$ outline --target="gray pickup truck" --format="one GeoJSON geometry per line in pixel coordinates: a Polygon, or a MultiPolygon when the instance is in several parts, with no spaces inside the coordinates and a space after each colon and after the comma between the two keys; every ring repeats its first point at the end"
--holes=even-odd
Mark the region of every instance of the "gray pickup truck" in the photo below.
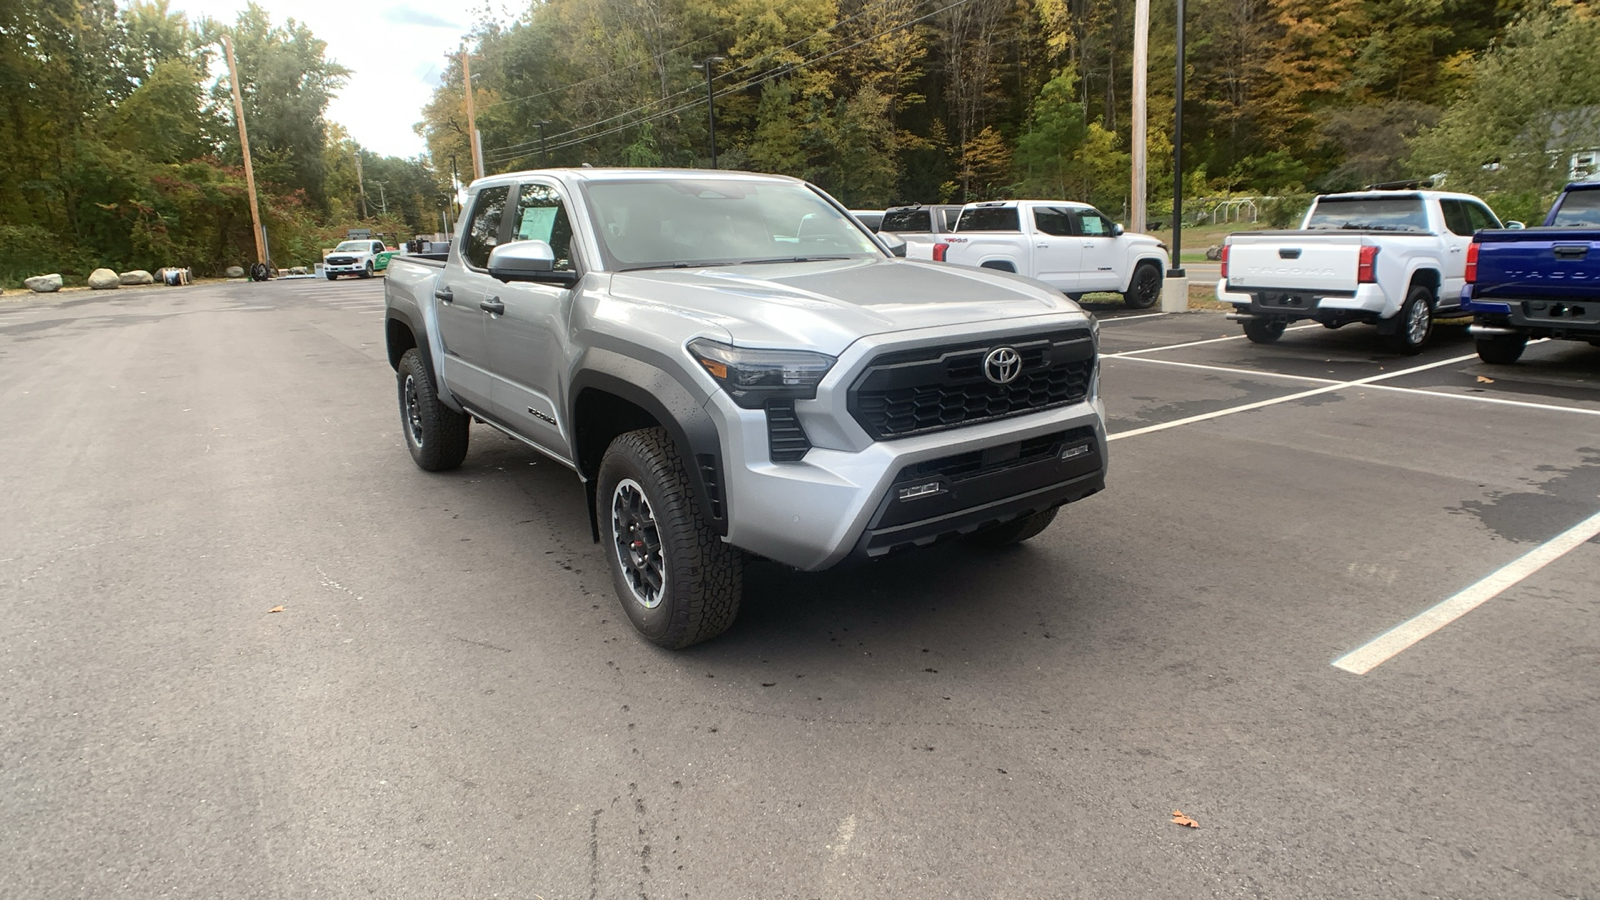
{"type": "Polygon", "coordinates": [[[640,634],[663,647],[681,648],[722,633],[736,616],[747,554],[810,571],[960,536],[993,547],[1021,542],[1047,528],[1059,507],[1103,489],[1106,456],[1103,407],[1098,397],[1097,325],[1077,305],[1044,284],[1002,273],[897,259],[827,194],[799,180],[739,172],[585,169],[500,174],[472,184],[455,241],[445,258],[396,257],[385,284],[387,350],[397,375],[403,435],[417,465],[432,472],[461,466],[474,420],[505,432],[575,471],[586,486],[593,536],[603,547],[621,604],[640,634]]]}

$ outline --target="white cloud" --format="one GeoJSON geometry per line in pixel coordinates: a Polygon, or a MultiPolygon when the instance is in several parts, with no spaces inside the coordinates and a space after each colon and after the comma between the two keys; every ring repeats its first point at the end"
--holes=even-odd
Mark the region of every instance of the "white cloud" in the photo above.
{"type": "MultiPolygon", "coordinates": [[[[329,104],[327,118],[344,126],[356,141],[379,155],[414,156],[425,151],[424,141],[412,130],[446,66],[445,55],[457,50],[471,23],[455,17],[455,10],[404,2],[384,3],[365,0],[257,0],[277,25],[292,17],[308,26],[315,36],[327,43],[327,55],[353,72],[344,88],[329,104]]],[[[196,21],[205,16],[232,23],[248,0],[174,0],[170,7],[196,21]]]]}

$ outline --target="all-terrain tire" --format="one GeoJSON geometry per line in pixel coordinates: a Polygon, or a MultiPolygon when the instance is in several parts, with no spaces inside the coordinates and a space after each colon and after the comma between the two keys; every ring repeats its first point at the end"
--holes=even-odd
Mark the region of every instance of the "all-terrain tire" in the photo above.
{"type": "Polygon", "coordinates": [[[1270,344],[1276,342],[1285,331],[1287,323],[1281,320],[1257,319],[1245,319],[1243,326],[1244,333],[1251,342],[1261,344],[1270,344]]]}
{"type": "Polygon", "coordinates": [[[414,462],[425,471],[444,471],[457,468],[462,464],[468,449],[470,417],[444,405],[439,399],[432,376],[416,348],[405,350],[397,369],[397,384],[403,436],[414,462]]]}
{"type": "Polygon", "coordinates": [[[664,648],[678,650],[720,635],[734,623],[742,599],[743,554],[722,540],[706,523],[692,487],[683,456],[663,428],[650,428],[623,433],[608,446],[598,470],[596,498],[602,545],[623,610],[642,637],[664,648]]]}
{"type": "Polygon", "coordinates": [[[1481,360],[1486,363],[1498,365],[1510,365],[1516,363],[1524,351],[1528,340],[1526,335],[1498,335],[1476,339],[1476,350],[1481,360]]]}
{"type": "Polygon", "coordinates": [[[1128,290],[1123,293],[1124,307],[1131,309],[1149,309],[1160,300],[1164,276],[1157,264],[1145,261],[1136,268],[1131,278],[1128,290]]]}
{"type": "Polygon", "coordinates": [[[329,281],[336,281],[338,277],[337,273],[331,272],[327,272],[326,276],[329,281]]]}
{"type": "Polygon", "coordinates": [[[359,275],[360,278],[367,279],[373,277],[374,271],[373,264],[369,261],[365,266],[364,270],[359,275]]]}
{"type": "Polygon", "coordinates": [[[1394,333],[1385,335],[1384,339],[1389,350],[1402,355],[1416,355],[1422,351],[1432,333],[1434,295],[1432,290],[1424,285],[1413,285],[1408,292],[1407,297],[1397,314],[1394,333]]]}
{"type": "Polygon", "coordinates": [[[1027,540],[1043,532],[1054,520],[1059,510],[1059,506],[1048,509],[995,526],[975,532],[968,537],[969,541],[982,547],[997,548],[1011,546],[1027,540]]]}

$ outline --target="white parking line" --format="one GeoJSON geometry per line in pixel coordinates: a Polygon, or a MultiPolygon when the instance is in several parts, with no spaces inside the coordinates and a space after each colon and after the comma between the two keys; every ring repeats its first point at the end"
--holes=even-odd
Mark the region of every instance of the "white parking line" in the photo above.
{"type": "Polygon", "coordinates": [[[1122,322],[1163,316],[1167,314],[1159,312],[1155,313],[1144,314],[1129,316],[1119,316],[1102,319],[1098,319],[1102,326],[1117,322],[1122,322]]]}
{"type": "Polygon", "coordinates": [[[1476,358],[1475,353],[1346,382],[1337,382],[1310,390],[1275,398],[1246,404],[1135,429],[1106,436],[1111,441],[1160,431],[1311,397],[1357,386],[1361,386],[1476,358]]]}
{"type": "MultiPolygon", "coordinates": [[[[1379,391],[1436,397],[1480,403],[1593,416],[1600,416],[1600,409],[1566,406],[1515,400],[1471,394],[1458,394],[1418,388],[1411,388],[1380,384],[1368,384],[1363,386],[1379,391]]],[[[1140,357],[1127,357],[1127,361],[1203,370],[1236,375],[1267,377],[1322,384],[1349,384],[1338,380],[1273,372],[1140,357]]]]}
{"type": "Polygon", "coordinates": [[[1522,581],[1565,554],[1600,534],[1600,512],[1590,517],[1474,584],[1332,662],[1333,667],[1359,675],[1363,675],[1472,610],[1522,581]]]}
{"type": "MultiPolygon", "coordinates": [[[[1237,335],[1140,349],[1132,350],[1109,354],[1103,354],[1101,358],[1120,358],[1141,354],[1229,341],[1245,339],[1247,335],[1241,334],[1237,335]]],[[[1317,322],[1304,325],[1292,326],[1284,330],[1288,331],[1297,330],[1315,327],[1321,327],[1317,322]]]]}

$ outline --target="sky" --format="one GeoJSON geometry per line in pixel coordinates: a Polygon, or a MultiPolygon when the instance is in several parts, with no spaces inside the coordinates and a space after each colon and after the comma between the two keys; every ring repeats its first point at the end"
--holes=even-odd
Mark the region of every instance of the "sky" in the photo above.
{"type": "MultiPolygon", "coordinates": [[[[326,114],[329,121],[343,125],[360,145],[382,156],[413,157],[425,152],[424,140],[412,131],[446,67],[445,54],[456,50],[472,23],[462,4],[395,0],[257,0],[277,26],[291,17],[307,25],[315,36],[327,43],[327,56],[353,71],[343,89],[331,102],[326,114]]],[[[171,0],[170,9],[183,12],[194,22],[206,16],[231,23],[248,0],[171,0]]]]}

